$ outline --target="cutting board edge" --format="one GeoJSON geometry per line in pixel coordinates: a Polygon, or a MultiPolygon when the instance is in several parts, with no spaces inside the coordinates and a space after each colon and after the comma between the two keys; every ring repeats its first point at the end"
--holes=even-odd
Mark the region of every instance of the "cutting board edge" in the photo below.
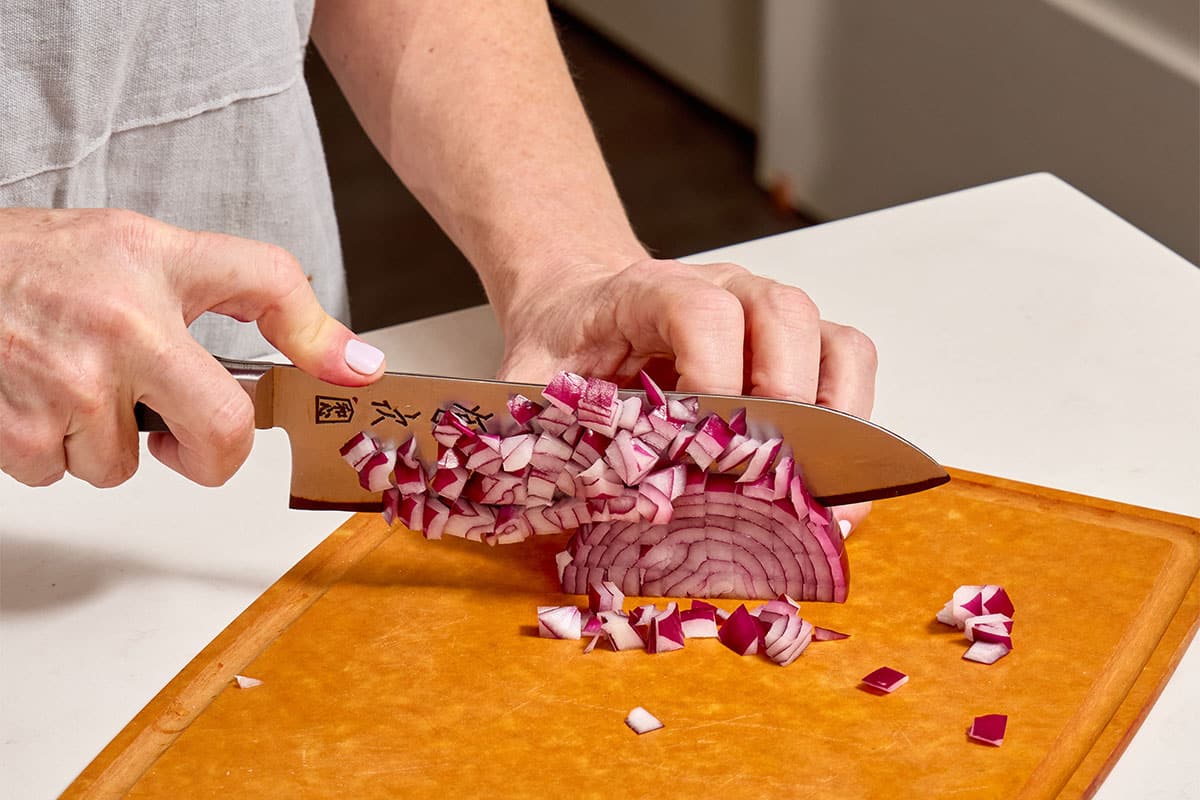
{"type": "Polygon", "coordinates": [[[225,687],[350,569],[388,538],[393,531],[375,524],[378,514],[362,512],[350,517],[257,598],[176,674],[90,762],[60,796],[60,800],[124,797],[176,738],[196,719],[225,687]]]}

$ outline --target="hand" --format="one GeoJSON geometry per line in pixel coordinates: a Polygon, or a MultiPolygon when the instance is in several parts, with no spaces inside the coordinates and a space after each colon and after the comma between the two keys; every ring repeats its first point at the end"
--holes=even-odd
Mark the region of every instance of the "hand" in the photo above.
{"type": "Polygon", "coordinates": [[[297,261],[279,247],[223,235],[185,231],[124,210],[0,209],[0,456],[0,469],[31,487],[54,483],[67,472],[102,488],[127,480],[137,468],[138,438],[132,409],[139,400],[159,412],[172,432],[150,435],[150,452],[163,463],[198,483],[213,486],[225,482],[243,462],[252,444],[253,407],[246,393],[189,334],[186,326],[207,309],[258,325],[267,340],[304,370],[331,382],[354,386],[369,383],[383,371],[382,354],[355,339],[352,333],[322,310],[297,261]]]}
{"type": "MultiPolygon", "coordinates": [[[[871,340],[857,329],[822,320],[814,303],[802,290],[766,279],[733,264],[694,265],[646,259],[616,272],[602,268],[545,274],[498,312],[507,339],[500,379],[544,383],[560,369],[606,377],[628,386],[646,364],[659,359],[673,362],[678,391],[752,395],[817,403],[868,419],[873,405],[877,354],[871,340]]],[[[838,517],[856,527],[869,512],[869,502],[838,508],[838,517]]]]}

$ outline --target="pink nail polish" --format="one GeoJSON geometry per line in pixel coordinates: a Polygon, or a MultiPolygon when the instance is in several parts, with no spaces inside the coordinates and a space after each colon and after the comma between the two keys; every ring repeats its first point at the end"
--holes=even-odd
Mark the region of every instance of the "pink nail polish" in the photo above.
{"type": "Polygon", "coordinates": [[[384,355],[382,351],[367,343],[357,339],[350,339],[346,344],[344,354],[345,361],[350,368],[363,375],[372,375],[384,361],[384,355]]]}

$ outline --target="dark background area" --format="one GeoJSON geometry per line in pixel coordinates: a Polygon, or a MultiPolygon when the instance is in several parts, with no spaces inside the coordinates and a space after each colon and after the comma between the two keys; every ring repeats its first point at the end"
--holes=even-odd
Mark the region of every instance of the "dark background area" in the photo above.
{"type": "MultiPolygon", "coordinates": [[[[811,223],[791,210],[779,208],[753,181],[754,133],[703,104],[570,16],[556,10],[554,15],[566,56],[621,195],[639,237],[657,257],[676,257],[801,227],[811,223]]],[[[484,303],[486,299],[472,268],[398,180],[364,134],[315,49],[308,59],[307,75],[328,159],[348,275],[354,329],[364,331],[484,303]]]]}

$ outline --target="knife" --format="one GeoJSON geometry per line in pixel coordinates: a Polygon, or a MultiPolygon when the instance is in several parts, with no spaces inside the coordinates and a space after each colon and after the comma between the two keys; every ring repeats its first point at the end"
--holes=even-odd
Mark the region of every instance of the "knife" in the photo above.
{"type": "MultiPolygon", "coordinates": [[[[290,507],[295,509],[378,510],[382,507],[381,493],[368,493],[359,485],[357,473],[340,458],[339,448],[356,433],[366,430],[379,439],[399,444],[416,435],[422,460],[432,461],[438,449],[431,430],[447,408],[480,432],[505,434],[515,427],[507,413],[507,400],[516,393],[539,401],[543,385],[387,372],[371,386],[343,387],[321,381],[295,367],[263,362],[218,359],[254,400],[256,429],[283,428],[289,437],[292,455],[290,507]]],[[[745,408],[751,436],[762,439],[780,435],[789,446],[812,496],[824,505],[831,506],[887,498],[925,490],[947,482],[950,476],[936,461],[906,440],[879,426],[846,413],[810,404],[765,398],[699,394],[700,415],[715,412],[726,420],[738,408],[745,408]]],[[[139,403],[135,410],[139,431],[165,431],[169,428],[155,411],[139,403]]],[[[642,393],[622,390],[624,396],[642,393]]]]}

